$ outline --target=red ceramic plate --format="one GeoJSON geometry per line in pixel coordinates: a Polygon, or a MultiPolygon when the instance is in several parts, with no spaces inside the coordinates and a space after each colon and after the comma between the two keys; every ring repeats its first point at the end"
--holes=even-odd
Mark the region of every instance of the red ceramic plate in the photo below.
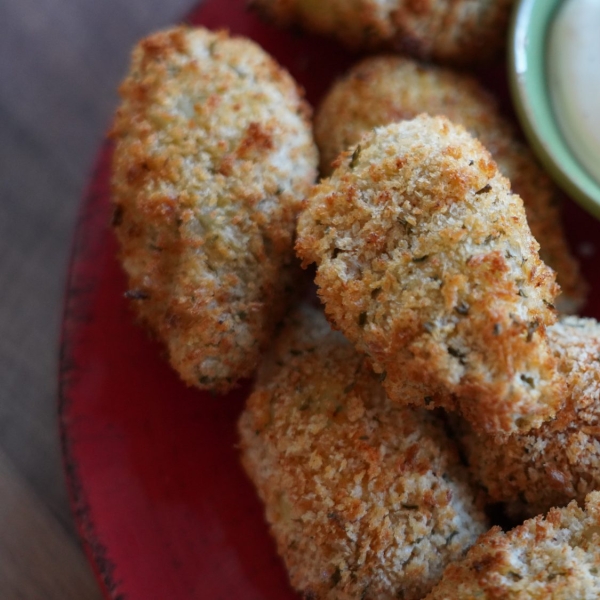
{"type": "MultiPolygon", "coordinates": [[[[123,600],[260,599],[282,600],[296,598],[268,533],[261,505],[239,464],[236,443],[236,421],[248,391],[248,385],[225,397],[217,397],[185,387],[163,359],[162,349],[135,325],[124,295],[126,281],[115,259],[116,247],[109,225],[111,214],[108,185],[111,144],[103,147],[82,207],[74,243],[63,321],[60,385],[60,420],[65,464],[74,514],[86,550],[107,598],[123,600]]],[[[273,30],[245,11],[242,0],[208,0],[195,11],[187,21],[215,29],[223,27],[256,40],[290,70],[307,91],[308,99],[315,104],[330,82],[354,60],[332,41],[273,30]]],[[[567,226],[593,288],[593,308],[586,313],[599,315],[600,286],[594,275],[600,264],[600,257],[593,252],[600,235],[600,225],[570,202],[566,211],[567,226]]],[[[485,73],[487,80],[504,79],[501,69],[485,73]]],[[[497,90],[505,84],[496,80],[497,90]]]]}

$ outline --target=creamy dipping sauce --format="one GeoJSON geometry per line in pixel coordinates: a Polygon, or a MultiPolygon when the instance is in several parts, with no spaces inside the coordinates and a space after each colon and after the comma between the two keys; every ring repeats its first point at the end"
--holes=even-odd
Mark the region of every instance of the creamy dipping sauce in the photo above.
{"type": "Polygon", "coordinates": [[[561,131],[576,157],[594,179],[600,183],[600,0],[566,0],[560,8],[550,29],[548,49],[548,80],[552,102],[561,131]]]}

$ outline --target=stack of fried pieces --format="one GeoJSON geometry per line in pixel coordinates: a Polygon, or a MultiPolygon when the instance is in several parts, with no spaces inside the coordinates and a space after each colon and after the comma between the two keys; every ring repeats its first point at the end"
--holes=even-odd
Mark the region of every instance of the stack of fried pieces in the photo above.
{"type": "MultiPolygon", "coordinates": [[[[600,470],[600,326],[594,320],[568,316],[584,304],[586,287],[565,241],[557,204],[558,192],[487,93],[469,75],[395,55],[368,57],[333,85],[311,125],[311,111],[292,78],[253,42],[201,29],[177,28],[147,37],[136,47],[112,135],[116,143],[113,174],[114,226],[137,315],[165,345],[171,363],[187,384],[223,393],[259,370],[239,426],[243,464],[266,507],[266,516],[293,586],[309,599],[596,598],[600,595],[600,470]],[[503,503],[514,520],[538,516],[507,533],[489,526],[484,504],[503,503]],[[316,263],[316,282],[324,310],[304,298],[295,252],[305,266],[316,263]],[[323,178],[315,185],[319,156],[323,178]]],[[[261,11],[282,24],[294,21],[321,32],[338,34],[348,44],[415,52],[421,58],[466,65],[499,49],[510,1],[394,2],[256,1],[261,11]]]]}

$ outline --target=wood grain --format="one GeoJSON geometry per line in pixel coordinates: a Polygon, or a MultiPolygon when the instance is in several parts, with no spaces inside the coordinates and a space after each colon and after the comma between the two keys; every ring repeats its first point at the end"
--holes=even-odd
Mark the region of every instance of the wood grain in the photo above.
{"type": "Polygon", "coordinates": [[[3,598],[23,598],[29,600],[99,600],[102,595],[90,574],[89,567],[80,551],[44,505],[32,492],[12,468],[4,454],[0,453],[0,540],[0,588],[3,598]]]}
{"type": "Polygon", "coordinates": [[[57,369],[62,298],[72,231],[81,194],[95,154],[117,103],[116,88],[127,67],[129,52],[138,37],[176,21],[196,3],[191,0],[101,0],[20,0],[16,2],[0,1],[0,142],[0,402],[0,599],[96,598],[95,585],[81,555],[71,522],[61,466],[56,414],[57,369]]]}

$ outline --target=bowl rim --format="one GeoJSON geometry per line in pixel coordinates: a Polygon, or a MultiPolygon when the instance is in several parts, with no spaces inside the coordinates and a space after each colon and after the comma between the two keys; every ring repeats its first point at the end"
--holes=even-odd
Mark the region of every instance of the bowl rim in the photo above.
{"type": "Polygon", "coordinates": [[[508,57],[507,61],[511,94],[516,113],[530,145],[549,174],[564,191],[595,217],[600,219],[600,186],[577,159],[563,136],[555,115],[548,89],[546,73],[545,46],[547,42],[548,30],[555,14],[563,0],[517,0],[513,10],[509,32],[508,57]]]}

